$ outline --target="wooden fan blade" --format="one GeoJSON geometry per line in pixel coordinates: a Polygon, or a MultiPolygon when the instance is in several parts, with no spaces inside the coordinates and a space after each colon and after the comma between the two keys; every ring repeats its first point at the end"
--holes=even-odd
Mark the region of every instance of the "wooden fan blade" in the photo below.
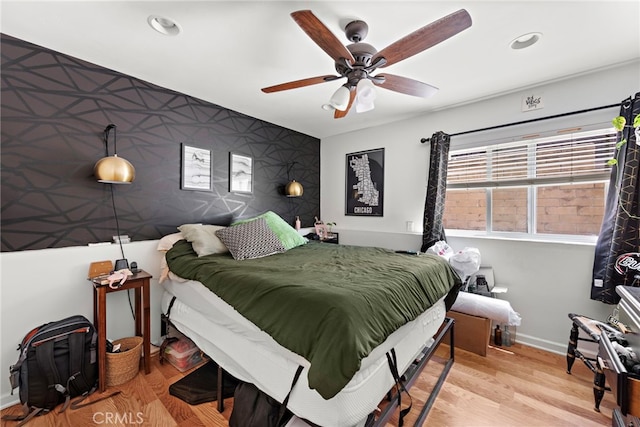
{"type": "Polygon", "coordinates": [[[329,81],[335,80],[340,78],[343,76],[327,75],[323,75],[325,76],[320,76],[303,79],[280,84],[268,87],[262,88],[261,90],[266,93],[269,93],[298,88],[322,83],[329,81]]]}
{"type": "Polygon", "coordinates": [[[429,24],[419,29],[388,46],[374,55],[372,63],[379,57],[384,57],[387,62],[381,67],[386,67],[423,51],[455,35],[471,26],[472,22],[469,14],[465,9],[461,9],[455,12],[429,24]]]}
{"type": "Polygon", "coordinates": [[[309,10],[302,10],[291,13],[292,17],[296,22],[314,42],[336,61],[343,58],[353,64],[355,61],[352,54],[328,28],[309,10]]]}
{"type": "Polygon", "coordinates": [[[386,89],[413,96],[427,98],[435,94],[439,89],[428,84],[408,78],[390,74],[380,74],[375,77],[384,77],[384,82],[376,85],[386,89]]]}
{"type": "Polygon", "coordinates": [[[345,117],[348,113],[351,108],[356,96],[356,89],[355,87],[350,89],[350,98],[347,106],[345,110],[340,110],[336,109],[334,113],[334,118],[337,119],[345,117]]]}

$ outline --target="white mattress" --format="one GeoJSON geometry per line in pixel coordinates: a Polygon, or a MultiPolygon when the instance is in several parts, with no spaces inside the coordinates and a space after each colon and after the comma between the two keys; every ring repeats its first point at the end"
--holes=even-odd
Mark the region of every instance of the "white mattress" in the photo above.
{"type": "Polygon", "coordinates": [[[281,402],[287,394],[298,364],[305,367],[290,397],[288,408],[299,417],[321,426],[342,427],[361,425],[376,407],[394,383],[384,354],[392,348],[396,349],[399,371],[403,372],[417,356],[424,346],[433,342],[433,337],[444,320],[446,311],[443,298],[413,321],[406,324],[391,335],[367,357],[362,360],[361,368],[344,388],[333,398],[326,400],[308,387],[307,374],[309,364],[307,360],[283,347],[199,282],[177,279],[162,282],[166,291],[163,296],[162,307],[165,314],[173,294],[177,297],[170,314],[171,321],[181,332],[188,336],[207,354],[231,374],[241,380],[255,384],[260,389],[281,402]]]}

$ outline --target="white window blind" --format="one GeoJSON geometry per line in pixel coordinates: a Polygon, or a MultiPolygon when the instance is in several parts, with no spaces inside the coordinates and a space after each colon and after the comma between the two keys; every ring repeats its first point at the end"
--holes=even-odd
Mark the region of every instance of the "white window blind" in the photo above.
{"type": "Polygon", "coordinates": [[[616,131],[612,128],[564,134],[554,136],[453,151],[450,154],[447,176],[447,188],[484,188],[601,181],[607,180],[610,174],[610,168],[606,163],[615,155],[616,131]]]}

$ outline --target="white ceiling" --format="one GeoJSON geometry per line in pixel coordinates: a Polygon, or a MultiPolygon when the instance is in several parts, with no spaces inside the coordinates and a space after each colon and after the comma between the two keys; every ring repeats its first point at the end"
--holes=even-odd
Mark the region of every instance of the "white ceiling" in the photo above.
{"type": "Polygon", "coordinates": [[[1,1],[1,32],[245,114],[320,138],[399,120],[564,78],[640,58],[640,5],[639,1],[410,1],[164,1],[1,1]],[[352,110],[345,118],[337,119],[320,107],[345,80],[341,80],[272,94],[260,92],[262,87],[304,78],[335,73],[333,60],[302,31],[289,15],[294,10],[309,9],[345,44],[349,43],[341,28],[355,17],[369,24],[369,34],[365,41],[379,50],[415,30],[461,8],[468,10],[473,22],[471,28],[417,55],[387,67],[384,71],[428,83],[441,89],[433,98],[423,99],[378,88],[375,111],[359,114],[352,110]],[[159,15],[175,20],[184,30],[176,38],[154,32],[147,23],[148,15],[159,15]],[[543,39],[531,48],[517,51],[509,48],[510,40],[529,32],[543,32],[543,39]]]}

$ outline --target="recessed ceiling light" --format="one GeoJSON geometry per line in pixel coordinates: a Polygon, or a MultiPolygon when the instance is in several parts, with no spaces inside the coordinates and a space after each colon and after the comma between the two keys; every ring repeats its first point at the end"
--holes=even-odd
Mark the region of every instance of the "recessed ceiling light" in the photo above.
{"type": "Polygon", "coordinates": [[[150,15],[147,20],[150,26],[156,31],[164,35],[170,36],[174,36],[178,35],[181,31],[181,27],[177,23],[171,19],[154,15],[150,15]]]}
{"type": "Polygon", "coordinates": [[[531,46],[539,41],[542,37],[542,33],[537,32],[533,32],[522,35],[511,41],[510,46],[513,49],[517,50],[526,48],[531,46]]]}

